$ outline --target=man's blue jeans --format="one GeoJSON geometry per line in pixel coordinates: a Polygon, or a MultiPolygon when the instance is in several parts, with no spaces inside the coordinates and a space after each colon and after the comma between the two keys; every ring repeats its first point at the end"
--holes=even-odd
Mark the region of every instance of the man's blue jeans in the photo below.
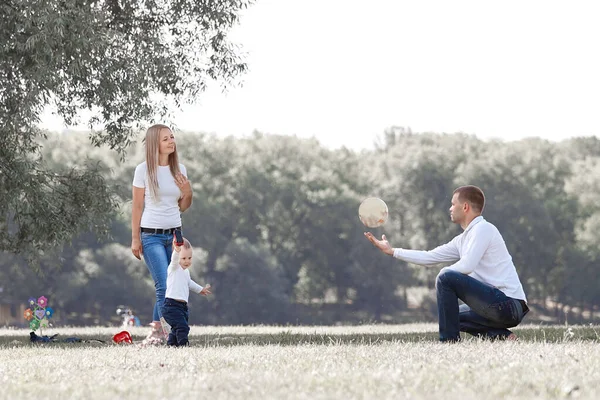
{"type": "Polygon", "coordinates": [[[141,237],[143,256],[148,269],[155,283],[156,299],[153,311],[153,321],[159,322],[165,297],[167,273],[168,266],[171,260],[172,250],[173,234],[159,234],[142,232],[141,237]]]}
{"type": "Polygon", "coordinates": [[[171,331],[167,341],[167,345],[172,346],[186,346],[189,344],[188,337],[190,329],[188,324],[189,316],[187,303],[177,301],[166,297],[162,311],[162,315],[171,327],[171,331]]]}
{"type": "Polygon", "coordinates": [[[437,277],[436,286],[439,321],[439,327],[440,341],[460,341],[460,330],[475,336],[493,339],[504,339],[512,333],[507,329],[516,326],[520,323],[528,310],[524,310],[519,300],[511,298],[495,287],[479,281],[467,275],[451,270],[443,269],[437,277]],[[459,307],[458,299],[462,300],[465,304],[459,307]]]}

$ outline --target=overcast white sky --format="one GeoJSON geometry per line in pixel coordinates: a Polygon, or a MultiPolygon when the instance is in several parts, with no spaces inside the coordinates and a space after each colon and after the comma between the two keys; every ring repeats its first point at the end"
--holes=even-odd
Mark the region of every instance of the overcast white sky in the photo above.
{"type": "MultiPolygon", "coordinates": [[[[243,77],[243,86],[222,94],[216,85],[200,98],[197,105],[185,109],[175,120],[179,128],[225,135],[249,135],[253,130],[318,138],[325,146],[336,147],[344,145],[354,149],[369,148],[384,129],[393,125],[409,127],[415,132],[466,132],[484,138],[516,139],[535,136],[558,140],[572,136],[600,135],[600,1],[485,1],[369,0],[258,0],[242,15],[241,24],[232,31],[232,39],[243,46],[250,71],[243,77]]],[[[46,115],[43,125],[54,130],[62,130],[59,120],[46,115]]]]}

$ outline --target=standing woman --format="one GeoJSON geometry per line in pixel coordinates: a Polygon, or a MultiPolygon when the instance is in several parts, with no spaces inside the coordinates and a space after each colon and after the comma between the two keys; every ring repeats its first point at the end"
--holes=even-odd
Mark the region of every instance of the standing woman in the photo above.
{"type": "Polygon", "coordinates": [[[153,313],[152,331],[148,338],[165,339],[160,320],[162,307],[165,299],[167,269],[170,262],[174,232],[181,227],[181,213],[192,205],[192,189],[188,180],[185,166],[179,163],[174,134],[166,125],[157,124],[152,126],[147,130],[145,139],[146,161],[136,167],[133,180],[132,221],[132,242],[131,249],[134,256],[139,259],[143,258],[155,283],[156,297],[153,313]]]}

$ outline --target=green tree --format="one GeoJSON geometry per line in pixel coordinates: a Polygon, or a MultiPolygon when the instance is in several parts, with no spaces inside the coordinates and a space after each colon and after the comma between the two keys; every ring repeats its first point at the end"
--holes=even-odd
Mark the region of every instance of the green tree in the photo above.
{"type": "Polygon", "coordinates": [[[214,295],[209,300],[214,311],[211,319],[212,323],[242,324],[265,323],[282,323],[286,321],[289,304],[289,298],[284,291],[284,282],[283,271],[266,246],[254,245],[241,237],[229,243],[224,256],[220,257],[217,262],[215,278],[212,282],[214,295]]]}
{"type": "Polygon", "coordinates": [[[199,0],[129,2],[72,0],[7,0],[0,5],[0,190],[0,211],[3,216],[0,229],[0,249],[21,253],[28,249],[47,249],[68,239],[78,232],[90,229],[105,230],[116,204],[98,166],[81,162],[72,168],[50,168],[39,153],[46,133],[37,128],[42,110],[51,105],[68,126],[80,121],[80,110],[90,111],[89,127],[101,125],[103,129],[91,131],[91,142],[97,146],[105,144],[123,155],[137,130],[157,117],[168,118],[170,101],[176,106],[193,99],[214,79],[227,86],[247,67],[239,58],[237,48],[227,39],[228,30],[237,22],[239,12],[250,3],[244,0],[219,1],[199,0]]]}
{"type": "MultiPolygon", "coordinates": [[[[574,246],[579,254],[577,261],[576,269],[565,273],[574,279],[567,284],[568,290],[566,294],[571,303],[576,302],[581,308],[596,309],[600,304],[600,297],[598,293],[599,276],[598,271],[600,267],[600,246],[598,242],[600,235],[600,157],[594,154],[574,163],[573,174],[566,182],[566,191],[572,195],[577,201],[577,213],[574,224],[574,246]]],[[[570,265],[565,265],[565,269],[572,269],[574,265],[570,262],[570,265]]],[[[592,149],[587,147],[586,152],[592,149]]]]}
{"type": "MultiPolygon", "coordinates": [[[[452,193],[457,185],[454,181],[457,168],[465,160],[467,151],[479,144],[478,139],[462,135],[436,135],[430,134],[416,135],[402,131],[392,141],[393,145],[384,148],[373,156],[372,163],[377,166],[376,181],[372,183],[377,186],[381,195],[386,201],[390,210],[390,221],[385,227],[386,234],[395,246],[423,250],[429,250],[448,241],[461,231],[451,223],[448,214],[452,193]]],[[[414,269],[416,276],[427,286],[433,288],[435,277],[439,271],[438,267],[428,268],[419,266],[414,269]]],[[[401,274],[407,283],[412,281],[410,275],[405,272],[401,274]]]]}

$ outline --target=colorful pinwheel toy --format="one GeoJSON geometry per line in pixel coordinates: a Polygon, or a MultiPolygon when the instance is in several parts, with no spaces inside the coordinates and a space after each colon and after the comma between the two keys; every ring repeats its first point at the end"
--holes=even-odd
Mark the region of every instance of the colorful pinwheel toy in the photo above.
{"type": "Polygon", "coordinates": [[[28,301],[29,308],[24,311],[24,317],[29,323],[29,327],[34,331],[41,327],[49,327],[49,319],[54,315],[54,310],[50,307],[48,307],[48,299],[44,296],[42,296],[37,299],[31,297],[28,301]]]}

